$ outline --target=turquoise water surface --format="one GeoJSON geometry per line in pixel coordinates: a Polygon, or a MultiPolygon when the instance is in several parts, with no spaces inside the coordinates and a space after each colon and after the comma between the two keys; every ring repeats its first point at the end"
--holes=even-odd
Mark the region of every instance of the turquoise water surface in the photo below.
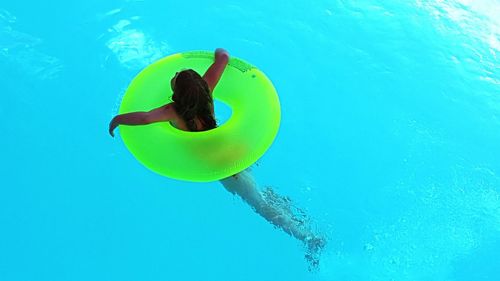
{"type": "Polygon", "coordinates": [[[88,1],[0,1],[0,143],[2,149],[0,172],[0,281],[62,280],[243,280],[403,280],[469,281],[500,280],[500,2],[496,0],[472,0],[349,1],[331,0],[249,1],[94,0],[88,1]],[[115,114],[128,83],[145,66],[166,55],[189,50],[213,50],[219,46],[259,67],[273,82],[279,94],[282,108],[281,128],[273,145],[252,170],[261,188],[269,186],[289,197],[313,219],[315,228],[330,238],[317,270],[308,270],[302,245],[255,214],[251,208],[225,190],[219,182],[198,184],[178,181],[159,176],[140,165],[126,149],[119,137],[112,139],[107,132],[108,123],[115,114]]]}

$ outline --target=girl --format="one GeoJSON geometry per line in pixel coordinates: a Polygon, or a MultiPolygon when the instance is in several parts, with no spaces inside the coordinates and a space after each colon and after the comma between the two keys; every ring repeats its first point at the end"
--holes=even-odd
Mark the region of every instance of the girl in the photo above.
{"type": "MultiPolygon", "coordinates": [[[[109,133],[114,137],[114,129],[119,125],[143,125],[158,122],[169,122],[178,129],[188,131],[201,131],[213,129],[217,126],[215,119],[212,93],[221,77],[229,61],[229,53],[221,48],[215,50],[215,60],[202,77],[192,69],[178,71],[171,80],[171,87],[173,91],[172,102],[146,112],[134,112],[119,115],[113,118],[109,126],[109,133]]],[[[289,199],[278,195],[270,188],[260,192],[249,170],[247,169],[233,176],[220,180],[223,186],[230,192],[239,196],[246,202],[259,214],[275,226],[280,228],[290,235],[302,241],[308,249],[306,257],[312,266],[317,266],[319,261],[319,254],[327,241],[322,237],[313,233],[308,223],[308,219],[304,212],[292,205],[289,199]]]]}

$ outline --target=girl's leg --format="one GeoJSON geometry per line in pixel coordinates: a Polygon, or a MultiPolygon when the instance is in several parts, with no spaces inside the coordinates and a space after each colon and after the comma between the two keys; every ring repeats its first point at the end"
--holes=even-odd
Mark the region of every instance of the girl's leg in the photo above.
{"type": "MultiPolygon", "coordinates": [[[[282,229],[290,235],[304,242],[309,249],[317,252],[326,244],[324,239],[316,235],[310,230],[309,226],[304,224],[306,221],[295,218],[293,214],[290,210],[285,208],[285,206],[277,204],[273,204],[273,200],[266,200],[266,198],[258,189],[257,185],[250,172],[246,170],[230,177],[220,181],[228,191],[239,196],[253,208],[257,213],[276,226],[282,229]]],[[[278,198],[274,192],[269,191],[274,198],[278,198]]]]}

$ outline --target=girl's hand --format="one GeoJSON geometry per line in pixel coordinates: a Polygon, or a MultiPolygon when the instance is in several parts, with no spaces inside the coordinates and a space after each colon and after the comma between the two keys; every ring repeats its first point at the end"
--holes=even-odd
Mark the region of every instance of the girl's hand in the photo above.
{"type": "Polygon", "coordinates": [[[114,130],[118,125],[118,124],[115,120],[115,118],[112,118],[114,119],[110,122],[109,127],[109,133],[113,138],[114,136],[114,130]]]}
{"type": "Polygon", "coordinates": [[[229,54],[225,49],[221,48],[217,48],[215,51],[215,60],[218,60],[222,58],[222,59],[226,59],[229,60],[229,54]]]}

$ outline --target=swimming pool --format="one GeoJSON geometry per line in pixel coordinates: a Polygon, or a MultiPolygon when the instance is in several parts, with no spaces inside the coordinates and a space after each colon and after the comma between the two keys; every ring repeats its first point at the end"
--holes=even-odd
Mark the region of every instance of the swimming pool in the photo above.
{"type": "Polygon", "coordinates": [[[0,3],[0,112],[4,117],[0,125],[2,150],[0,200],[0,280],[498,280],[500,241],[500,139],[499,2],[495,0],[346,1],[223,1],[219,3],[130,0],[112,1],[91,1],[74,3],[33,1],[0,3]],[[252,171],[261,186],[272,186],[309,213],[318,229],[330,238],[318,271],[308,272],[301,244],[273,227],[216,183],[195,184],[163,178],[145,169],[128,153],[120,139],[110,139],[106,129],[130,80],[145,66],[169,53],[221,47],[259,67],[272,80],[281,98],[282,122],[276,141],[252,171]]]}

